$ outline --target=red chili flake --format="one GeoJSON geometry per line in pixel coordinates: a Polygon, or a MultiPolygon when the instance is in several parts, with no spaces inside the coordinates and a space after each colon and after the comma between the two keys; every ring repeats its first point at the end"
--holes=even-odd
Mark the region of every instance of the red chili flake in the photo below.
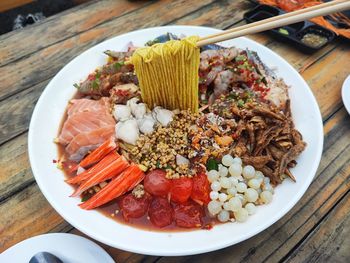
{"type": "Polygon", "coordinates": [[[203,84],[199,84],[199,89],[200,93],[205,93],[207,89],[207,86],[203,84]]]}
{"type": "Polygon", "coordinates": [[[92,73],[88,75],[87,79],[91,81],[94,80],[95,80],[95,74],[92,73]]]}
{"type": "Polygon", "coordinates": [[[52,161],[53,163],[57,163],[59,161],[54,159],[52,161]]]}
{"type": "Polygon", "coordinates": [[[129,95],[129,91],[127,90],[116,90],[115,94],[119,96],[123,96],[121,97],[125,96],[125,97],[129,95]]]}
{"type": "Polygon", "coordinates": [[[203,229],[210,230],[213,228],[213,225],[210,223],[205,225],[204,224],[203,229]]]}
{"type": "Polygon", "coordinates": [[[234,139],[237,139],[239,137],[237,133],[233,133],[231,137],[234,139]]]}

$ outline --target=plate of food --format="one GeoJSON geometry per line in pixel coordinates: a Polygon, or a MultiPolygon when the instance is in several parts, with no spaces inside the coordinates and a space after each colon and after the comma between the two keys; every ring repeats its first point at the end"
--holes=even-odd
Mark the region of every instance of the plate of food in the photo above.
{"type": "Polygon", "coordinates": [[[292,66],[271,50],[247,38],[243,37],[199,48],[195,45],[198,38],[221,31],[213,28],[189,26],[167,26],[140,30],[121,35],[103,42],[82,53],[66,65],[50,82],[40,97],[32,116],[29,132],[29,157],[34,176],[44,196],[59,214],[73,226],[96,240],[117,248],[142,254],[176,256],[202,253],[219,249],[241,242],[259,233],[284,216],[301,198],[313,179],[320,161],[323,144],[323,125],[318,105],[308,85],[292,66]]]}

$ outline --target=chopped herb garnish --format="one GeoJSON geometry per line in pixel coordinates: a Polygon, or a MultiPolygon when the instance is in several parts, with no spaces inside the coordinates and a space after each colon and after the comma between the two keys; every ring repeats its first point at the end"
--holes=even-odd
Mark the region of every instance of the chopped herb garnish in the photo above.
{"type": "Polygon", "coordinates": [[[147,44],[144,45],[148,46],[151,46],[157,43],[159,43],[160,40],[157,38],[153,40],[151,40],[145,43],[147,44]]]}
{"type": "Polygon", "coordinates": [[[97,90],[99,87],[98,81],[94,80],[92,83],[92,88],[93,90],[97,90]]]}
{"type": "Polygon", "coordinates": [[[123,61],[119,62],[114,63],[114,65],[113,65],[116,70],[119,70],[124,64],[124,62],[123,61]]]}
{"type": "Polygon", "coordinates": [[[244,55],[239,55],[234,59],[237,61],[246,61],[247,59],[248,58],[244,55]]]}
{"type": "Polygon", "coordinates": [[[231,93],[226,97],[229,99],[236,99],[237,98],[237,94],[235,93],[231,93]]]}
{"type": "Polygon", "coordinates": [[[95,75],[95,78],[98,79],[100,78],[101,74],[101,72],[97,71],[95,75]]]}
{"type": "Polygon", "coordinates": [[[238,108],[239,107],[243,107],[244,105],[244,101],[241,99],[237,101],[238,108]]]}
{"type": "Polygon", "coordinates": [[[160,161],[158,159],[156,163],[156,168],[160,168],[160,161]]]}
{"type": "Polygon", "coordinates": [[[207,169],[208,171],[213,170],[218,170],[218,164],[219,162],[214,159],[212,159],[212,158],[208,160],[207,163],[207,169]]]}
{"type": "Polygon", "coordinates": [[[80,89],[80,85],[76,83],[74,83],[73,86],[78,89],[80,89]]]}
{"type": "Polygon", "coordinates": [[[248,99],[253,97],[254,94],[252,94],[254,93],[249,90],[247,90],[247,92],[246,90],[244,94],[245,98],[249,98],[248,99]]]}
{"type": "Polygon", "coordinates": [[[88,198],[89,200],[91,196],[87,195],[85,195],[81,198],[81,202],[84,202],[88,200],[88,198]]]}
{"type": "Polygon", "coordinates": [[[281,28],[277,31],[280,33],[284,35],[289,35],[289,34],[288,30],[284,29],[285,28],[281,28]]]}

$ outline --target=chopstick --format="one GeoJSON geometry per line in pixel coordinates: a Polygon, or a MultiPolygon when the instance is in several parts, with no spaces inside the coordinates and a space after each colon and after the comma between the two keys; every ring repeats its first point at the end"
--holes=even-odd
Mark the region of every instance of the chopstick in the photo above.
{"type": "Polygon", "coordinates": [[[350,9],[350,1],[346,0],[337,0],[303,9],[270,18],[253,23],[245,25],[215,34],[204,37],[200,39],[197,43],[198,47],[219,42],[238,37],[250,34],[252,34],[291,24],[307,20],[315,17],[327,15],[333,13],[342,11],[350,9]]]}
{"type": "Polygon", "coordinates": [[[309,11],[316,10],[326,7],[336,5],[336,4],[346,2],[350,0],[335,0],[333,1],[327,2],[323,4],[316,5],[309,8],[300,9],[296,11],[292,12],[289,12],[278,16],[274,16],[270,18],[243,25],[244,26],[237,27],[217,33],[217,34],[205,36],[200,39],[201,41],[207,39],[211,38],[215,35],[216,36],[223,35],[229,33],[234,32],[251,27],[263,24],[267,22],[276,21],[282,18],[291,17],[295,15],[304,13],[309,11]]]}

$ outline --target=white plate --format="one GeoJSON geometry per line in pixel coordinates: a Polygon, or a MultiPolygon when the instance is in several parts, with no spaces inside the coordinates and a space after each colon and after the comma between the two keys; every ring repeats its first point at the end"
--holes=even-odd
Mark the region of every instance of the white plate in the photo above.
{"type": "Polygon", "coordinates": [[[132,41],[137,45],[142,45],[147,41],[167,32],[179,34],[204,36],[220,31],[212,28],[188,26],[168,26],[145,29],[118,36],[97,45],[81,54],[65,66],[50,82],[39,99],[32,116],[29,133],[29,153],[30,161],[35,178],[41,190],[49,202],[61,216],[76,228],[95,239],[111,246],[130,251],[143,254],[175,256],[201,253],[215,250],[229,246],[250,238],[270,226],[288,212],[304,194],[311,182],[316,172],[321,156],[323,144],[323,129],[321,115],[316,101],[309,87],[297,71],[282,58],[267,48],[247,38],[240,38],[224,42],[223,45],[228,46],[232,45],[257,51],[262,60],[269,66],[278,69],[277,74],[284,79],[287,84],[291,86],[290,92],[292,111],[296,126],[302,134],[308,145],[298,160],[298,166],[292,170],[297,179],[296,183],[287,180],[276,189],[272,204],[259,207],[257,213],[249,218],[246,223],[229,223],[218,226],[209,231],[203,230],[170,233],[164,232],[153,232],[132,227],[118,223],[104,216],[96,211],[84,211],[77,206],[80,202],[80,198],[69,198],[72,188],[63,181],[63,173],[52,164],[52,160],[57,158],[57,146],[52,142],[58,131],[61,119],[68,101],[76,91],[72,84],[83,79],[98,66],[105,63],[106,58],[103,52],[108,49],[117,50],[123,49],[128,41],[132,41]]]}
{"type": "Polygon", "coordinates": [[[345,80],[342,87],[342,97],[343,103],[348,113],[350,114],[350,74],[345,80]]]}
{"type": "Polygon", "coordinates": [[[51,233],[30,238],[15,245],[3,252],[0,256],[0,262],[5,262],[28,263],[31,258],[38,252],[49,252],[56,256],[65,263],[101,263],[99,262],[111,263],[115,262],[102,248],[93,242],[83,237],[71,234],[63,233],[51,233]]]}

